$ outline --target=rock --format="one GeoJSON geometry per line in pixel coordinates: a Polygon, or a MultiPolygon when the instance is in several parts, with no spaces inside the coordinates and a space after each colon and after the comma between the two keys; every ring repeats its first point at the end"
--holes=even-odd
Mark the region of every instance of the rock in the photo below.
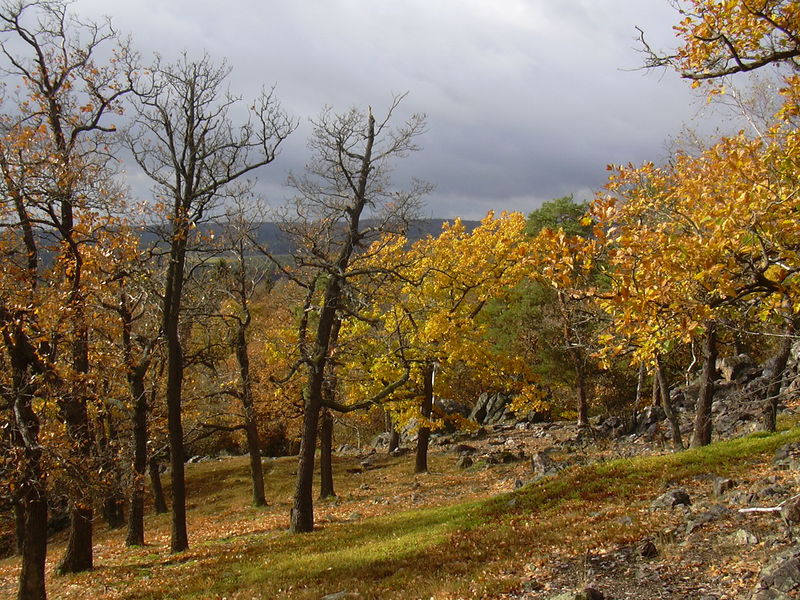
{"type": "Polygon", "coordinates": [[[776,450],[774,462],[775,466],[783,469],[796,471],[800,469],[800,443],[794,442],[780,447],[776,450]]]}
{"type": "Polygon", "coordinates": [[[450,450],[457,454],[473,454],[477,452],[477,448],[473,446],[466,444],[457,444],[450,450]]]}
{"type": "Polygon", "coordinates": [[[452,415],[457,414],[465,418],[469,417],[471,410],[469,406],[455,400],[438,397],[434,399],[434,409],[439,411],[445,415],[452,415]]]}
{"type": "Polygon", "coordinates": [[[686,526],[686,535],[689,535],[700,529],[704,525],[718,519],[718,517],[714,512],[706,511],[695,516],[689,520],[686,526]]]}
{"type": "Polygon", "coordinates": [[[338,600],[357,599],[361,598],[360,594],[354,592],[340,591],[340,592],[329,594],[321,598],[321,600],[338,600]]]}
{"type": "Polygon", "coordinates": [[[656,425],[666,418],[664,413],[660,406],[648,406],[637,416],[636,423],[636,432],[640,434],[650,430],[656,425]]]}
{"type": "Polygon", "coordinates": [[[554,473],[557,469],[557,463],[550,458],[546,451],[544,452],[537,452],[532,455],[530,463],[533,472],[538,475],[544,475],[554,473]]]}
{"type": "Polygon", "coordinates": [[[469,456],[463,453],[458,459],[456,465],[460,469],[466,469],[472,466],[474,463],[473,459],[469,456]]]}
{"type": "Polygon", "coordinates": [[[734,488],[737,483],[732,479],[717,477],[714,481],[714,494],[716,497],[720,497],[724,495],[728,491],[734,488]]]}
{"type": "Polygon", "coordinates": [[[639,555],[645,558],[653,558],[659,555],[659,551],[655,545],[651,540],[647,540],[640,545],[638,549],[639,555]]]}
{"type": "Polygon", "coordinates": [[[385,432],[375,436],[370,444],[374,448],[387,448],[392,434],[385,432]]]}
{"type": "Polygon", "coordinates": [[[682,489],[674,489],[663,494],[654,500],[651,504],[650,511],[670,509],[680,505],[691,506],[691,500],[687,492],[682,489]]]}
{"type": "Polygon", "coordinates": [[[753,600],[774,600],[795,597],[800,590],[800,549],[794,548],[778,556],[769,562],[766,567],[762,570],[760,580],[753,596],[753,600]]]}
{"type": "Polygon", "coordinates": [[[600,592],[593,588],[588,587],[579,592],[565,592],[549,598],[549,600],[605,600],[605,596],[600,592]]]}
{"type": "Polygon", "coordinates": [[[781,508],[780,515],[787,526],[794,526],[800,523],[800,497],[794,497],[785,503],[781,508]]]}
{"type": "Polygon", "coordinates": [[[363,515],[357,512],[353,512],[348,516],[348,520],[351,521],[357,521],[363,518],[363,515]]]}
{"type": "Polygon", "coordinates": [[[748,546],[757,544],[759,541],[758,537],[754,534],[744,529],[739,529],[732,534],[729,538],[730,542],[736,545],[748,546]]]}
{"type": "Polygon", "coordinates": [[[502,422],[511,415],[508,405],[510,401],[510,396],[501,393],[489,394],[485,392],[479,396],[478,400],[469,415],[469,419],[480,424],[485,425],[497,424],[502,422]]]}
{"type": "Polygon", "coordinates": [[[716,366],[719,373],[723,380],[731,382],[742,379],[746,371],[756,368],[756,364],[750,356],[746,354],[738,354],[740,355],[725,357],[717,360],[716,366]]]}

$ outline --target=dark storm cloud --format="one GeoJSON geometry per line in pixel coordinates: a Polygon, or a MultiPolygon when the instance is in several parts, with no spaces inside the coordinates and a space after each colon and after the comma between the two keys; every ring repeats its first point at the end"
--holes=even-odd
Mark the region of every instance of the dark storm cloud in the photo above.
{"type": "Polygon", "coordinates": [[[279,161],[259,174],[272,202],[291,193],[280,188],[289,170],[301,171],[306,160],[305,139],[309,131],[306,120],[327,103],[343,110],[353,104],[385,109],[393,93],[410,92],[401,112],[426,112],[430,129],[420,141],[425,150],[398,166],[398,177],[417,176],[437,185],[426,210],[430,215],[480,217],[489,209],[529,211],[548,198],[571,193],[585,196],[604,184],[606,164],[662,159],[665,140],[697,111],[688,85],[672,73],[646,73],[634,70],[643,60],[635,49],[636,25],[645,29],[658,47],[672,46],[671,27],[677,17],[666,0],[299,0],[291,2],[236,0],[225,2],[121,0],[112,5],[98,0],[79,0],[74,8],[85,16],[109,15],[119,30],[130,33],[145,57],[155,51],[170,59],[185,48],[194,56],[206,51],[234,66],[231,88],[248,96],[273,83],[285,108],[305,123],[284,147],[279,161]]]}

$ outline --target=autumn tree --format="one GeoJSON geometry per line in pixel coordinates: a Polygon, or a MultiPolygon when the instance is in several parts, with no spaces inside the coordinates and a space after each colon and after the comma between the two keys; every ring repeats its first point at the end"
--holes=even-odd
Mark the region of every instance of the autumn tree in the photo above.
{"type": "Polygon", "coordinates": [[[560,362],[567,365],[572,374],[576,400],[577,424],[581,427],[588,426],[590,375],[592,369],[593,339],[599,318],[594,299],[599,280],[599,265],[603,249],[592,238],[591,220],[586,217],[587,203],[577,203],[569,196],[545,203],[528,217],[527,232],[531,236],[529,280],[542,288],[545,302],[550,304],[550,311],[559,333],[548,337],[556,342],[556,350],[562,354],[560,362]]]}
{"type": "Polygon", "coordinates": [[[787,65],[792,69],[796,67],[800,51],[800,17],[795,0],[735,0],[727,2],[719,2],[715,0],[678,0],[673,3],[682,19],[675,27],[676,34],[684,43],[673,55],[664,55],[653,51],[645,42],[645,49],[648,55],[648,66],[668,66],[676,68],[684,77],[696,81],[719,79],[731,75],[753,71],[771,65],[787,65]]]}
{"type": "MultiPolygon", "coordinates": [[[[15,220],[7,221],[7,233],[16,237],[23,262],[14,264],[24,268],[18,293],[5,297],[3,324],[7,349],[15,374],[19,413],[30,420],[27,425],[17,421],[24,448],[32,443],[39,428],[33,412],[37,395],[35,376],[47,378],[53,384],[48,393],[55,395],[68,436],[74,464],[91,470],[93,447],[89,410],[96,393],[91,384],[84,251],[96,233],[112,220],[109,213],[117,195],[102,187],[111,178],[108,172],[110,116],[119,110],[119,100],[130,88],[130,51],[107,23],[82,22],[68,12],[68,4],[56,1],[6,2],[0,9],[1,55],[7,82],[17,82],[17,91],[4,99],[2,158],[1,164],[7,201],[15,220]],[[61,294],[64,309],[56,329],[43,349],[42,292],[61,294]],[[97,55],[111,49],[115,59],[104,64],[96,62],[97,55]],[[51,265],[44,262],[46,253],[55,258],[51,265]],[[47,286],[37,286],[37,279],[47,280],[47,286]]],[[[71,527],[66,553],[59,566],[61,572],[81,571],[92,567],[92,502],[89,485],[74,486],[71,502],[71,527]]],[[[23,547],[23,566],[19,596],[29,598],[44,597],[42,570],[45,542],[40,526],[31,523],[23,547]]],[[[24,518],[40,520],[45,501],[44,474],[33,477],[37,499],[26,508],[36,512],[24,518]]],[[[27,452],[31,469],[41,451],[27,452]]]]}
{"type": "Polygon", "coordinates": [[[460,220],[445,225],[440,235],[419,240],[407,248],[406,239],[396,238],[385,244],[372,259],[376,265],[389,266],[396,276],[382,285],[368,310],[375,318],[371,326],[369,320],[346,320],[341,338],[357,340],[366,348],[353,355],[342,370],[350,375],[343,394],[354,401],[377,392],[381,382],[397,380],[407,369],[408,381],[388,397],[390,403],[386,407],[400,426],[416,421],[417,427],[417,448],[414,471],[420,473],[428,471],[428,444],[431,431],[443,423],[433,414],[434,394],[460,399],[461,373],[466,370],[487,389],[519,390],[532,382],[522,356],[505,353],[498,345],[483,311],[491,300],[502,301],[523,275],[528,252],[524,237],[525,219],[520,213],[505,214],[497,218],[491,213],[471,233],[460,220]],[[377,322],[381,331],[377,335],[373,330],[377,322]]]}
{"type": "Polygon", "coordinates": [[[231,68],[224,63],[217,65],[206,55],[195,61],[184,54],[176,63],[168,64],[158,58],[147,76],[141,79],[135,92],[135,112],[127,141],[140,168],[153,183],[156,211],[162,215],[163,244],[168,256],[163,294],[162,329],[166,347],[167,373],[166,399],[170,448],[170,474],[172,486],[172,525],[171,550],[178,553],[188,547],[184,469],[184,449],[181,405],[184,362],[180,338],[182,300],[186,281],[191,272],[187,267],[187,258],[193,246],[196,228],[212,215],[227,195],[241,193],[247,175],[274,160],[280,144],[295,127],[286,115],[271,92],[265,92],[249,104],[249,114],[238,126],[234,120],[243,103],[224,89],[231,68]]]}

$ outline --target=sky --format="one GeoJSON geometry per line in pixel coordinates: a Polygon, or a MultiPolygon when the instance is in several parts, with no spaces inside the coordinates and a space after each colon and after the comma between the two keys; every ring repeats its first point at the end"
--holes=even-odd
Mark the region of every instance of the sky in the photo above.
{"type": "MultiPolygon", "coordinates": [[[[96,19],[107,15],[120,32],[130,35],[145,60],[155,52],[172,61],[184,50],[196,57],[206,51],[217,60],[226,59],[232,67],[231,91],[252,98],[264,86],[273,86],[284,108],[301,123],[284,145],[277,160],[260,171],[258,192],[275,205],[292,195],[284,184],[289,172],[301,173],[310,156],[305,146],[310,130],[308,120],[328,104],[337,110],[371,106],[377,115],[388,107],[393,94],[408,92],[397,116],[420,112],[427,114],[427,130],[419,140],[422,150],[397,165],[396,184],[415,176],[436,186],[425,202],[424,217],[478,219],[490,211],[517,210],[529,213],[547,200],[569,194],[586,199],[605,184],[607,164],[664,160],[669,139],[703,118],[704,102],[675,72],[642,70],[636,26],[645,30],[652,47],[668,50],[677,46],[671,29],[678,17],[667,0],[236,0],[212,2],[205,0],[77,0],[72,8],[81,16],[96,19]]],[[[136,173],[129,173],[136,189],[136,173]]]]}

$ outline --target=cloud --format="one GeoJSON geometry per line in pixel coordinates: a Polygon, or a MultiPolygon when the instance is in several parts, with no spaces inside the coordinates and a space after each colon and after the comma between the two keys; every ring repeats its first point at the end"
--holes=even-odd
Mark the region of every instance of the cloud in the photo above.
{"type": "Polygon", "coordinates": [[[490,208],[531,210],[550,197],[603,186],[606,164],[661,159],[665,141],[698,111],[688,86],[672,73],[645,73],[634,69],[644,60],[635,50],[636,25],[645,29],[656,47],[669,47],[676,14],[663,0],[456,0],[385,2],[366,0],[299,0],[292,2],[229,1],[225,4],[176,0],[168,2],[79,0],[74,6],[81,15],[96,17],[108,11],[118,29],[130,33],[145,56],[156,50],[169,59],[185,48],[195,55],[205,51],[218,58],[226,57],[233,67],[231,89],[253,96],[263,85],[277,84],[277,94],[286,108],[305,123],[287,143],[279,159],[260,175],[273,198],[291,193],[281,187],[288,171],[301,171],[308,158],[304,140],[310,130],[305,120],[327,104],[343,110],[353,104],[385,109],[394,93],[410,91],[399,115],[424,111],[430,128],[420,141],[425,150],[397,166],[398,181],[416,175],[438,187],[428,209],[435,216],[450,217],[460,213],[478,217],[490,208]]]}

